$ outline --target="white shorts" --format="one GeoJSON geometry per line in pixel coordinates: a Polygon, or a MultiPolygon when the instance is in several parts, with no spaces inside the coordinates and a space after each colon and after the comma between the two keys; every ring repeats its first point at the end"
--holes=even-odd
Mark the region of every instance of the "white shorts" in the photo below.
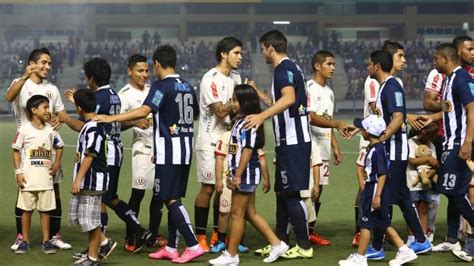
{"type": "Polygon", "coordinates": [[[219,212],[224,213],[230,213],[231,209],[232,197],[232,191],[228,188],[227,187],[226,180],[224,180],[223,184],[224,182],[223,190],[220,196],[219,201],[219,212]]]}
{"type": "Polygon", "coordinates": [[[198,182],[206,184],[214,185],[215,183],[215,174],[214,176],[215,168],[215,158],[214,151],[200,150],[195,151],[196,163],[197,176],[198,182]]]}
{"type": "Polygon", "coordinates": [[[153,189],[155,182],[155,165],[152,161],[152,155],[141,153],[135,153],[132,157],[132,188],[143,190],[148,189],[153,189]]]}
{"type": "Polygon", "coordinates": [[[363,148],[360,148],[359,154],[356,161],[356,165],[362,167],[364,167],[365,163],[366,151],[366,147],[361,147],[363,148]]]}
{"type": "Polygon", "coordinates": [[[56,209],[55,194],[53,188],[48,190],[36,191],[23,191],[19,190],[18,198],[17,207],[25,211],[30,211],[37,210],[43,212],[50,211],[56,209]]]}
{"type": "Polygon", "coordinates": [[[330,172],[329,167],[329,161],[327,161],[323,160],[322,164],[320,167],[320,185],[329,185],[330,172]]]}
{"type": "Polygon", "coordinates": [[[316,221],[316,213],[313,202],[311,198],[311,197],[302,198],[307,210],[307,215],[308,217],[307,222],[310,223],[316,221]]]}

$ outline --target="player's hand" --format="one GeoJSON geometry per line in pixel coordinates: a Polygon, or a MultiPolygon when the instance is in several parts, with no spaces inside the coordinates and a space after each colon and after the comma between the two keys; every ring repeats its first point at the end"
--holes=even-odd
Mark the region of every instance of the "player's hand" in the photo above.
{"type": "Polygon", "coordinates": [[[216,193],[221,193],[223,190],[224,185],[223,184],[222,180],[216,180],[215,189],[216,193]]]}
{"type": "Polygon", "coordinates": [[[257,129],[263,124],[264,120],[264,119],[261,114],[254,114],[250,115],[247,115],[245,118],[245,122],[244,129],[248,129],[255,128],[257,129]]]}
{"type": "Polygon", "coordinates": [[[257,87],[255,81],[251,80],[247,78],[246,78],[244,82],[244,84],[250,85],[252,87],[256,90],[257,90],[257,87]]]}
{"type": "Polygon", "coordinates": [[[20,173],[22,174],[17,174],[16,177],[17,186],[21,189],[25,188],[26,182],[26,178],[25,180],[24,174],[20,173]]]}
{"type": "Polygon", "coordinates": [[[105,115],[97,115],[93,117],[92,120],[100,123],[110,123],[114,122],[111,118],[111,116],[105,115]]]}
{"type": "Polygon", "coordinates": [[[471,159],[472,147],[472,143],[471,141],[467,141],[465,140],[460,149],[459,156],[462,160],[466,160],[466,161],[471,159]]]}
{"type": "Polygon", "coordinates": [[[333,163],[334,165],[338,165],[342,162],[343,156],[342,158],[342,154],[339,148],[340,147],[337,147],[333,149],[333,154],[334,158],[333,163]]]}
{"type": "Polygon", "coordinates": [[[53,128],[53,129],[57,131],[61,128],[62,124],[59,119],[59,116],[53,113],[52,112],[49,122],[53,128]]]}
{"type": "Polygon", "coordinates": [[[437,168],[439,164],[438,160],[434,158],[431,156],[429,156],[429,160],[428,158],[430,166],[434,168],[437,168]]]}
{"type": "Polygon", "coordinates": [[[149,128],[150,126],[150,121],[147,119],[141,119],[134,121],[134,126],[144,130],[149,128]]]}
{"type": "Polygon", "coordinates": [[[230,180],[230,183],[233,190],[238,189],[240,188],[241,178],[236,176],[230,180]]]}
{"type": "Polygon", "coordinates": [[[347,138],[348,136],[348,134],[346,130],[345,130],[348,125],[347,126],[344,122],[340,121],[336,121],[336,128],[339,133],[343,138],[347,138]]]}
{"type": "Polygon", "coordinates": [[[319,185],[314,184],[312,189],[311,192],[311,199],[314,201],[319,198],[320,194],[320,192],[319,185]]]}
{"type": "Polygon", "coordinates": [[[381,205],[381,197],[376,195],[373,199],[372,204],[372,208],[376,210],[380,209],[381,205]]]}
{"type": "Polygon", "coordinates": [[[270,191],[271,187],[270,180],[268,178],[264,178],[263,180],[263,184],[262,189],[263,193],[268,193],[270,191]]]}
{"type": "Polygon", "coordinates": [[[76,89],[74,88],[68,88],[70,89],[66,89],[64,93],[64,97],[70,102],[74,104],[75,103],[74,100],[73,96],[76,91],[76,89]]]}
{"type": "Polygon", "coordinates": [[[79,193],[80,192],[80,188],[81,184],[79,181],[78,183],[79,179],[77,177],[76,178],[72,185],[71,189],[71,193],[74,194],[74,195],[79,193]]]}
{"type": "Polygon", "coordinates": [[[408,114],[407,116],[407,120],[410,125],[414,128],[419,131],[421,130],[427,125],[433,122],[433,120],[431,116],[429,115],[422,115],[408,114]]]}
{"type": "Polygon", "coordinates": [[[60,165],[59,163],[55,163],[50,167],[49,171],[50,175],[54,177],[56,174],[60,169],[60,165]]]}
{"type": "Polygon", "coordinates": [[[32,64],[28,64],[26,68],[24,73],[21,78],[26,80],[27,79],[31,76],[31,74],[37,71],[38,69],[37,65],[35,64],[37,63],[30,63],[32,64]]]}

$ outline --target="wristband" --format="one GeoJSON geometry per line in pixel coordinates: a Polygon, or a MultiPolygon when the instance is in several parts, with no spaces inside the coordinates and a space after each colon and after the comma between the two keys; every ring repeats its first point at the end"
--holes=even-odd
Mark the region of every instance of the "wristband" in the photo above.
{"type": "Polygon", "coordinates": [[[23,174],[23,169],[19,168],[20,169],[15,169],[15,175],[22,174],[23,174]]]}

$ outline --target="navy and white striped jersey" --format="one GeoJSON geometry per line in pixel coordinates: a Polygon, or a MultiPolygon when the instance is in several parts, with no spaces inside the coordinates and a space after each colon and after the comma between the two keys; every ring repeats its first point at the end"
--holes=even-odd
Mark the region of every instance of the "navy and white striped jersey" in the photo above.
{"type": "MultiPolygon", "coordinates": [[[[122,162],[123,158],[123,146],[121,142],[120,137],[121,126],[120,122],[115,122],[104,125],[106,133],[106,137],[108,145],[107,163],[111,166],[120,166],[122,162]]],[[[110,85],[106,85],[98,88],[95,92],[96,99],[97,103],[96,113],[104,115],[111,115],[120,114],[121,110],[121,102],[119,97],[117,93],[112,89],[110,85]]]]}
{"type": "Polygon", "coordinates": [[[299,66],[292,62],[289,58],[285,57],[279,63],[274,70],[274,73],[272,87],[272,94],[273,102],[278,101],[282,95],[281,91],[284,87],[291,86],[295,89],[295,103],[283,112],[273,117],[273,128],[275,136],[275,146],[282,146],[293,145],[311,142],[309,125],[308,120],[306,87],[305,78],[299,66]]]}
{"type": "Polygon", "coordinates": [[[240,160],[242,152],[244,148],[249,148],[253,150],[251,158],[246,168],[242,174],[241,179],[241,184],[255,185],[260,183],[261,173],[261,169],[258,151],[255,147],[258,138],[260,138],[259,134],[257,134],[257,130],[253,127],[250,131],[243,128],[245,123],[244,119],[239,119],[234,125],[231,131],[231,134],[228,152],[228,165],[231,179],[235,177],[236,171],[239,165],[240,160]]]}
{"type": "Polygon", "coordinates": [[[403,122],[399,130],[394,133],[389,140],[385,140],[385,147],[389,157],[389,160],[396,161],[404,161],[408,160],[408,151],[407,128],[407,123],[406,108],[405,95],[402,87],[399,81],[390,75],[381,85],[380,88],[376,103],[377,108],[383,117],[387,125],[389,125],[393,113],[398,112],[403,113],[403,122]]]}
{"type": "Polygon", "coordinates": [[[445,132],[443,146],[443,150],[451,150],[456,146],[460,146],[464,143],[467,127],[467,111],[465,108],[466,105],[474,101],[474,81],[470,74],[460,67],[457,67],[450,76],[448,76],[445,85],[443,96],[443,120],[445,132]]]}
{"type": "Polygon", "coordinates": [[[194,119],[199,113],[198,104],[193,87],[187,82],[183,80],[176,74],[169,75],[163,79],[155,81],[152,85],[150,91],[143,104],[150,107],[153,113],[154,151],[154,160],[155,164],[189,165],[191,163],[193,148],[193,123],[194,119]]]}
{"type": "Polygon", "coordinates": [[[91,167],[88,170],[83,178],[80,190],[104,192],[107,191],[109,180],[107,168],[107,148],[105,124],[89,120],[85,123],[80,132],[78,137],[73,174],[73,181],[74,181],[84,159],[86,155],[94,157],[91,167]]]}
{"type": "Polygon", "coordinates": [[[378,178],[383,175],[388,175],[388,165],[389,163],[385,147],[383,143],[380,142],[373,145],[368,145],[366,155],[364,168],[366,172],[365,183],[378,182],[378,178]]]}

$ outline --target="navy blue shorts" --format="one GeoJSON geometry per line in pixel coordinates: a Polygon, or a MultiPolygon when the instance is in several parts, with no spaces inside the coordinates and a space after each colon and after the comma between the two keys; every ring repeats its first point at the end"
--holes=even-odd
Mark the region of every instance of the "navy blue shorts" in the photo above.
{"type": "Polygon", "coordinates": [[[467,166],[466,161],[459,158],[459,146],[456,146],[454,149],[443,152],[441,157],[441,161],[437,183],[436,188],[438,192],[446,195],[459,196],[464,196],[467,192],[472,176],[471,172],[467,166]]]}
{"type": "Polygon", "coordinates": [[[389,176],[386,184],[387,184],[391,192],[391,196],[390,203],[398,205],[401,200],[411,200],[410,192],[407,186],[406,179],[406,173],[408,162],[406,161],[390,161],[389,170],[389,176]]]}
{"type": "Polygon", "coordinates": [[[372,202],[374,195],[376,191],[376,187],[378,183],[372,182],[370,183],[366,183],[364,190],[361,192],[359,200],[359,217],[358,224],[361,228],[366,229],[385,229],[389,226],[391,222],[390,207],[390,192],[389,187],[385,186],[382,192],[381,199],[381,205],[380,209],[376,210],[372,209],[372,202]]]}
{"type": "Polygon", "coordinates": [[[190,169],[190,165],[176,165],[166,164],[164,165],[155,165],[155,194],[158,194],[158,198],[163,201],[171,200],[173,199],[177,200],[184,197],[186,193],[189,173],[190,169]]]}
{"type": "Polygon", "coordinates": [[[244,193],[253,193],[255,192],[258,185],[256,184],[240,184],[238,191],[244,193]]]}
{"type": "Polygon", "coordinates": [[[117,195],[118,189],[120,171],[121,167],[119,166],[114,166],[108,165],[107,170],[108,168],[109,179],[109,183],[107,191],[102,195],[102,202],[104,203],[108,203],[118,198],[118,193],[117,195]]]}
{"type": "Polygon", "coordinates": [[[275,192],[293,192],[308,189],[309,183],[310,164],[311,156],[311,142],[302,144],[285,146],[279,146],[275,147],[276,157],[275,182],[275,192]]]}

